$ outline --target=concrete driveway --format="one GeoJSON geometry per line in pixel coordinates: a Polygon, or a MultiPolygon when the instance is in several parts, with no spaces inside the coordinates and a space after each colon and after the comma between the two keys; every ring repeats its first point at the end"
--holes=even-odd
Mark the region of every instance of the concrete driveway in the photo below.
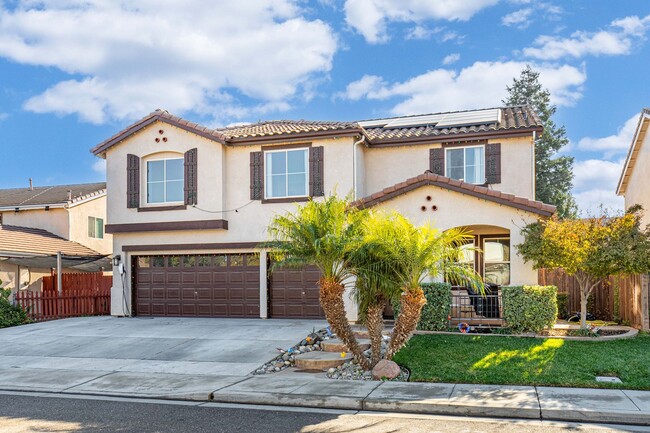
{"type": "Polygon", "coordinates": [[[255,369],[278,354],[277,347],[287,348],[297,343],[313,330],[326,326],[325,321],[301,320],[141,318],[88,317],[61,320],[0,329],[0,389],[46,391],[170,397],[198,393],[203,398],[216,389],[242,380],[255,369]]]}

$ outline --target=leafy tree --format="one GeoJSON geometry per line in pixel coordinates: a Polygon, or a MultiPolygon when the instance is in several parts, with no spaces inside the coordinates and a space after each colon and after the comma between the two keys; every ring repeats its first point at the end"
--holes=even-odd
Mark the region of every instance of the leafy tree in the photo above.
{"type": "Polygon", "coordinates": [[[347,319],[343,297],[345,289],[344,283],[354,277],[349,259],[352,253],[359,247],[362,237],[362,222],[366,212],[350,208],[347,201],[332,195],[321,201],[309,201],[294,212],[276,216],[271,222],[268,230],[272,240],[262,245],[271,249],[271,255],[275,260],[274,266],[290,266],[297,267],[314,264],[322,272],[322,277],[319,281],[319,295],[321,306],[332,329],[354,356],[361,366],[367,370],[370,366],[361,349],[347,319]]]}
{"type": "Polygon", "coordinates": [[[557,152],[568,143],[564,126],[558,127],[552,119],[557,107],[550,103],[550,92],[539,83],[539,73],[527,65],[521,72],[520,77],[513,79],[512,86],[507,86],[508,96],[502,102],[507,105],[514,105],[529,104],[538,114],[543,124],[544,129],[542,134],[535,140],[536,200],[557,206],[557,215],[561,218],[575,217],[577,213],[577,205],[571,193],[571,189],[573,185],[573,157],[567,156],[557,156],[557,152]]]}
{"type": "Polygon", "coordinates": [[[587,302],[594,289],[604,279],[612,275],[624,273],[645,273],[650,271],[650,231],[640,229],[640,206],[629,209],[623,216],[612,217],[602,216],[595,218],[560,220],[556,218],[531,224],[521,229],[525,239],[523,243],[515,246],[526,262],[532,261],[535,268],[563,268],[566,273],[576,277],[581,295],[581,326],[586,328],[587,302]]]}
{"type": "MultiPolygon", "coordinates": [[[[0,288],[0,328],[19,325],[29,322],[28,321],[27,313],[19,306],[13,305],[8,301],[12,290],[0,288]]],[[[0,286],[2,285],[2,281],[0,281],[0,286]]]]}

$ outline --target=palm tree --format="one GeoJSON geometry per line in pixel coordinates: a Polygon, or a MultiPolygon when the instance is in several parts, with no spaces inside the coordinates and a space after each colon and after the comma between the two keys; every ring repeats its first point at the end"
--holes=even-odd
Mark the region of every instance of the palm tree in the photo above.
{"type": "Polygon", "coordinates": [[[297,208],[295,212],[277,216],[272,221],[269,227],[270,241],[262,245],[271,249],[271,255],[275,261],[274,266],[295,266],[316,265],[323,275],[319,281],[320,302],[328,322],[334,332],[348,348],[362,368],[369,369],[369,365],[360,348],[346,316],[344,301],[345,282],[350,281],[353,276],[349,262],[350,255],[360,244],[362,236],[361,224],[367,211],[350,208],[347,201],[332,195],[321,201],[311,200],[304,205],[297,208]]]}
{"type": "MultiPolygon", "coordinates": [[[[437,277],[445,276],[455,281],[462,281],[473,286],[479,291],[483,290],[482,282],[475,272],[459,263],[462,252],[460,247],[471,237],[462,230],[452,229],[441,233],[428,225],[416,227],[405,217],[397,213],[382,215],[376,215],[365,220],[364,231],[364,248],[373,252],[376,256],[376,261],[384,265],[368,268],[371,279],[360,287],[371,290],[368,297],[382,299],[371,291],[381,292],[384,298],[389,300],[399,296],[400,310],[385,357],[390,360],[397,351],[405,345],[415,330],[419,321],[422,308],[426,301],[421,285],[426,276],[437,277]]],[[[360,272],[360,275],[367,278],[368,271],[360,272]]],[[[369,316],[377,313],[374,309],[369,316]]]]}

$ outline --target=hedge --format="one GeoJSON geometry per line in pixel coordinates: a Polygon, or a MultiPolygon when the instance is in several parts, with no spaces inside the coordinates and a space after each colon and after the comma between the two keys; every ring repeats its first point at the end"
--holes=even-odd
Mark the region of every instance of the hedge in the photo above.
{"type": "Polygon", "coordinates": [[[557,293],[557,301],[558,313],[557,317],[560,319],[567,319],[569,316],[569,297],[568,293],[557,293]]]}
{"type": "Polygon", "coordinates": [[[552,327],[556,321],[558,312],[557,293],[557,286],[505,286],[501,288],[504,314],[504,318],[508,325],[513,331],[518,333],[525,332],[539,332],[548,327],[552,327]]]}
{"type": "Polygon", "coordinates": [[[21,307],[12,305],[8,299],[12,291],[0,289],[0,328],[2,328],[24,324],[28,322],[27,314],[21,307]]]}
{"type": "MultiPolygon", "coordinates": [[[[417,327],[418,330],[423,330],[434,331],[447,329],[449,321],[449,316],[451,312],[452,297],[451,290],[452,286],[448,283],[434,282],[436,283],[422,283],[421,286],[427,301],[422,310],[420,320],[417,327]]],[[[399,303],[395,303],[393,306],[396,318],[399,313],[399,303]]]]}

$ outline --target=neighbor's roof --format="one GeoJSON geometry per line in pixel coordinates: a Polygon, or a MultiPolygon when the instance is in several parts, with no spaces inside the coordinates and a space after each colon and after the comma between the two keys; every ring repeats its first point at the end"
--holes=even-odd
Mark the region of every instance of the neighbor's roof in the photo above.
{"type": "Polygon", "coordinates": [[[106,182],[96,183],[48,186],[33,187],[33,189],[27,188],[0,189],[0,208],[13,207],[35,206],[58,205],[72,204],[90,198],[106,194],[106,182]],[[69,201],[69,191],[71,196],[69,201]]]}
{"type": "Polygon", "coordinates": [[[60,250],[64,255],[71,256],[101,256],[99,253],[76,242],[66,240],[45,230],[40,229],[6,225],[0,225],[0,253],[21,253],[45,255],[56,255],[60,250]]]}
{"type": "Polygon", "coordinates": [[[555,213],[556,207],[551,205],[491,189],[486,187],[465,182],[434,174],[426,171],[425,173],[389,187],[371,195],[360,199],[353,203],[354,206],[362,208],[368,208],[424,186],[431,185],[468,195],[481,199],[489,201],[545,216],[550,216],[555,213]]]}
{"type": "Polygon", "coordinates": [[[623,195],[625,194],[628,182],[633,170],[642,144],[647,134],[650,123],[650,108],[644,108],[641,112],[639,120],[626,160],[616,191],[617,195],[623,195]]]}
{"type": "Polygon", "coordinates": [[[102,154],[108,149],[126,138],[156,121],[164,122],[224,144],[232,145],[264,141],[321,138],[330,136],[359,135],[365,137],[368,145],[391,145],[421,141],[451,141],[457,139],[480,138],[492,135],[498,136],[527,133],[542,130],[542,122],[532,108],[526,105],[462,111],[347,122],[333,121],[277,120],[224,128],[211,129],[172,115],[166,111],[157,110],[94,147],[91,151],[96,155],[102,154]]]}

